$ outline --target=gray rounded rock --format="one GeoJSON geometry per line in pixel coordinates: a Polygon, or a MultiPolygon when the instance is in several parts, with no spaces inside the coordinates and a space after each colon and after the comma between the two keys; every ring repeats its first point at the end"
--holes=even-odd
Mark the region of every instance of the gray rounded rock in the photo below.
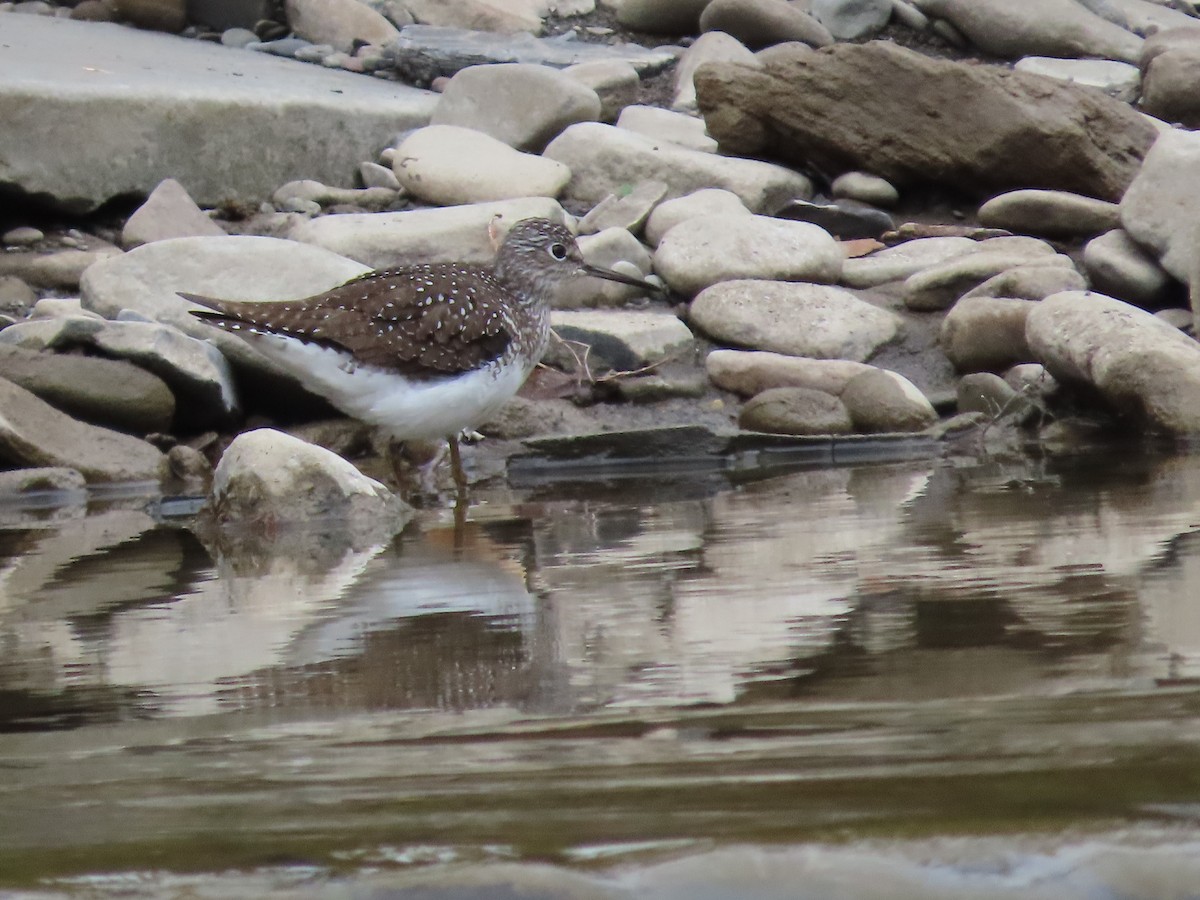
{"type": "Polygon", "coordinates": [[[675,94],[671,105],[672,109],[694,113],[697,109],[697,100],[694,81],[695,70],[704,63],[718,61],[734,62],[761,68],[762,64],[753,52],[734,37],[720,31],[709,31],[700,35],[695,41],[681,56],[675,70],[675,94]]]}
{"type": "Polygon", "coordinates": [[[912,432],[923,430],[937,421],[937,414],[929,400],[915,385],[897,373],[881,369],[874,369],[856,376],[848,382],[840,396],[850,413],[856,431],[866,433],[912,432]]]}
{"type": "Polygon", "coordinates": [[[1026,189],[1008,192],[991,198],[980,207],[978,214],[980,223],[987,227],[1001,228],[1024,234],[1056,238],[1069,238],[1094,235],[1110,230],[1119,224],[1119,206],[1114,203],[1064,191],[1026,189]]]}
{"type": "Polygon", "coordinates": [[[717,349],[709,353],[705,360],[705,368],[710,380],[718,387],[748,398],[774,387],[805,387],[838,396],[851,379],[876,367],[848,360],[813,359],[765,351],[748,351],[728,349],[717,349]]]}
{"type": "Polygon", "coordinates": [[[539,152],[555,137],[573,123],[598,121],[601,115],[601,101],[596,92],[578,79],[551,67],[525,63],[472,66],[462,69],[450,79],[430,120],[432,125],[453,125],[481,131],[517,149],[539,152]]]}
{"type": "Polygon", "coordinates": [[[816,47],[828,46],[834,42],[833,36],[826,27],[799,7],[781,0],[711,0],[700,16],[699,23],[702,32],[718,31],[731,35],[749,47],[761,47],[788,41],[798,41],[816,47]]]}
{"type": "Polygon", "coordinates": [[[301,524],[332,519],[402,519],[411,514],[410,508],[383,485],[364,475],[348,462],[335,454],[279,431],[263,428],[241,434],[229,445],[215,469],[211,500],[219,522],[251,525],[276,524],[301,524]]]}
{"type": "Polygon", "coordinates": [[[632,30],[660,34],[680,34],[691,33],[697,31],[700,15],[711,0],[625,0],[617,7],[617,18],[621,25],[632,30]]]}
{"type": "Polygon", "coordinates": [[[1058,380],[1091,385],[1116,409],[1154,430],[1177,435],[1200,434],[1200,344],[1150,313],[1116,299],[1090,292],[1063,292],[1038,303],[1027,318],[1027,340],[1035,356],[1058,380]]]}
{"type": "Polygon", "coordinates": [[[1083,248],[1083,262],[1094,287],[1101,292],[1145,308],[1153,307],[1163,303],[1175,282],[1169,274],[1122,229],[1115,229],[1091,240],[1083,248]]]}
{"type": "Polygon", "coordinates": [[[731,280],[709,287],[696,297],[689,310],[689,321],[717,339],[738,346],[819,359],[864,361],[898,335],[902,321],[893,313],[875,306],[840,288],[813,284],[750,280],[731,280]]]}
{"type": "Polygon", "coordinates": [[[1025,338],[1026,319],[1035,302],[1027,300],[989,297],[962,298],[948,313],[943,321],[940,333],[941,346],[953,365],[960,372],[999,371],[1015,364],[1031,361],[1032,355],[1025,338]]]}
{"type": "Polygon", "coordinates": [[[827,29],[836,40],[853,40],[871,36],[882,30],[892,16],[892,0],[811,0],[811,15],[827,29]]]}
{"type": "Polygon", "coordinates": [[[686,219],[709,215],[738,216],[751,216],[751,212],[736,194],[723,189],[709,188],[661,202],[651,212],[645,227],[645,239],[656,248],[664,235],[673,227],[686,219]]]}
{"type": "Polygon", "coordinates": [[[845,404],[837,397],[819,390],[800,387],[780,387],[766,390],[747,401],[739,415],[738,424],[743,429],[762,432],[791,435],[820,435],[847,434],[852,432],[853,424],[845,404]]]}
{"type": "Polygon", "coordinates": [[[882,178],[868,173],[855,171],[843,173],[832,181],[830,190],[833,197],[855,200],[878,207],[889,208],[899,202],[899,192],[890,182],[882,178]]]}
{"type": "Polygon", "coordinates": [[[674,290],[687,296],[693,296],[705,288],[723,281],[750,279],[835,283],[840,276],[843,258],[840,246],[825,230],[815,225],[761,216],[708,215],[685,220],[668,231],[659,242],[654,259],[655,269],[674,290]]]}

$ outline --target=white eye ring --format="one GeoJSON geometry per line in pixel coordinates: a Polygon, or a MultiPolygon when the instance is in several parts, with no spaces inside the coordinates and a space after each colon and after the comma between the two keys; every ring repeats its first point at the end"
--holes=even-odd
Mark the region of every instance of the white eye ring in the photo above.
{"type": "Polygon", "coordinates": [[[568,255],[568,251],[566,245],[560,242],[552,243],[548,248],[548,251],[553,258],[559,261],[562,261],[566,259],[568,255]]]}

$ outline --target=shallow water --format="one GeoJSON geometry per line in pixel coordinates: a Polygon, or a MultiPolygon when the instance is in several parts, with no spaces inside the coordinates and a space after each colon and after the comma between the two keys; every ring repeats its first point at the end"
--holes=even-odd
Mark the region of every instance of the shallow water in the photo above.
{"type": "Polygon", "coordinates": [[[184,504],[121,496],[75,507],[0,511],[0,888],[94,896],[532,897],[763,896],[1200,896],[1200,458],[1111,449],[1060,460],[904,462],[810,469],[759,479],[696,473],[548,484],[478,495],[465,531],[456,535],[448,511],[423,512],[397,537],[373,539],[328,526],[251,543],[197,537],[184,504]]]}

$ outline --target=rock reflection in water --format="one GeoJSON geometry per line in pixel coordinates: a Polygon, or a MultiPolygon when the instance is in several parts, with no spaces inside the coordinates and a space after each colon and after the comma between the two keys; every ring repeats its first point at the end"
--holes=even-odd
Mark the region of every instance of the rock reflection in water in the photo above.
{"type": "Polygon", "coordinates": [[[733,701],[752,689],[833,699],[927,697],[1020,691],[1031,686],[1200,677],[1200,622],[1188,591],[1200,553],[1200,459],[1138,457],[1119,465],[1073,460],[1057,465],[1028,462],[907,463],[809,471],[731,487],[700,498],[659,503],[590,499],[486,507],[458,542],[431,518],[400,536],[348,536],[328,527],[260,543],[210,541],[210,552],[190,532],[160,525],[144,512],[123,508],[0,532],[0,690],[51,696],[81,689],[107,690],[116,708],[139,714],[193,715],[270,705],[331,705],[341,709],[510,707],[531,712],[733,701]]]}

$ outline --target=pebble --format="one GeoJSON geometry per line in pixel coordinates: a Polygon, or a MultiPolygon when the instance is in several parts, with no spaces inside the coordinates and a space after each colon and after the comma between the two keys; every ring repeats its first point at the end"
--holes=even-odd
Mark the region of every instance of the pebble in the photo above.
{"type": "Polygon", "coordinates": [[[381,484],[362,474],[350,463],[335,454],[273,429],[261,428],[238,435],[225,451],[214,472],[211,500],[220,522],[225,525],[239,523],[257,530],[275,531],[274,526],[333,520],[386,523],[390,532],[398,531],[412,515],[411,508],[381,484]]]}
{"type": "Polygon", "coordinates": [[[410,134],[398,147],[393,167],[400,184],[410,195],[437,205],[459,205],[528,197],[558,197],[572,178],[571,168],[553,159],[522,152],[480,131],[449,125],[431,125],[410,134]]]}
{"type": "Polygon", "coordinates": [[[0,312],[22,315],[37,303],[38,299],[37,294],[25,281],[18,277],[9,275],[0,275],[0,312]]]}
{"type": "Polygon", "coordinates": [[[179,400],[181,425],[201,429],[212,426],[228,426],[240,412],[239,400],[229,363],[213,344],[190,337],[170,326],[144,321],[107,321],[79,315],[20,322],[0,331],[0,343],[35,350],[87,346],[112,359],[127,359],[162,379],[179,400]]]}
{"type": "Polygon", "coordinates": [[[877,207],[890,208],[896,205],[900,198],[898,190],[887,180],[869,173],[854,171],[841,174],[831,182],[830,191],[833,197],[851,199],[877,207]]]}
{"type": "Polygon", "coordinates": [[[667,193],[667,185],[660,181],[649,180],[637,183],[627,192],[609,195],[592,208],[580,221],[578,230],[580,234],[589,234],[613,227],[623,228],[635,234],[642,230],[653,210],[655,210],[667,193]]]}
{"type": "Polygon", "coordinates": [[[810,14],[825,27],[836,40],[857,40],[875,35],[886,26],[893,13],[892,0],[811,0],[810,14]]]}
{"type": "Polygon", "coordinates": [[[630,310],[555,310],[551,317],[551,326],[561,339],[580,342],[591,347],[588,359],[594,373],[606,370],[629,372],[676,358],[689,358],[694,344],[693,332],[677,317],[668,313],[630,310]]]}
{"type": "Polygon", "coordinates": [[[89,423],[140,436],[150,433],[170,431],[175,414],[175,396],[164,381],[138,366],[126,361],[69,352],[59,353],[34,351],[10,343],[0,342],[0,377],[23,387],[63,412],[89,423]]]}
{"type": "Polygon", "coordinates": [[[173,179],[165,179],[150,194],[145,201],[127,220],[121,233],[121,245],[127,249],[155,241],[179,237],[198,236],[224,236],[224,230],[201,210],[180,183],[173,179]]]}
{"type": "Polygon", "coordinates": [[[834,38],[827,28],[797,5],[778,0],[712,0],[705,7],[698,22],[702,32],[721,32],[731,35],[748,47],[762,47],[787,41],[799,41],[814,47],[823,47],[834,43],[834,38]]]}
{"type": "Polygon", "coordinates": [[[707,135],[704,119],[650,106],[635,105],[626,107],[621,113],[616,123],[617,127],[627,129],[654,139],[669,141],[680,146],[708,153],[716,153],[718,143],[707,135]]]}
{"type": "Polygon", "coordinates": [[[401,190],[401,186],[392,168],[368,161],[363,161],[359,167],[360,178],[365,188],[382,188],[397,192],[401,190]]]}
{"type": "Polygon", "coordinates": [[[43,254],[31,252],[19,252],[0,254],[0,275],[16,276],[31,286],[72,290],[78,289],[83,273],[93,265],[113,256],[119,256],[121,251],[114,247],[103,247],[95,250],[82,250],[72,249],[43,254]]]}
{"type": "Polygon", "coordinates": [[[225,46],[240,49],[245,48],[249,45],[258,41],[258,36],[252,31],[246,28],[235,27],[224,30],[221,35],[220,42],[225,46]]]}
{"type": "Polygon", "coordinates": [[[0,418],[0,451],[6,460],[19,466],[70,468],[76,470],[89,482],[159,481],[166,473],[165,457],[153,446],[137,438],[108,429],[80,422],[61,412],[32,393],[4,379],[0,379],[0,406],[5,412],[0,418]]]}
{"type": "Polygon", "coordinates": [[[1134,241],[1156,257],[1165,270],[1184,283],[1191,283],[1196,276],[1197,231],[1192,198],[1195,184],[1200,177],[1200,133],[1175,129],[1161,135],[1148,152],[1138,173],[1120,201],[1120,225],[1134,241]]]}
{"type": "MultiPolygon", "coordinates": [[[[422,262],[461,262],[491,264],[496,253],[488,236],[488,225],[498,217],[500,225],[509,225],[524,218],[539,217],[565,223],[570,219],[558,201],[543,196],[487,203],[383,213],[328,216],[300,222],[288,233],[292,241],[310,244],[349,258],[373,269],[422,262]]],[[[281,296],[263,289],[258,296],[281,296]]],[[[299,297],[319,290],[315,284],[299,297]]]]}
{"type": "Polygon", "coordinates": [[[447,84],[430,121],[432,125],[449,125],[475,129],[520,150],[539,152],[567,127],[576,123],[597,121],[601,115],[601,102],[597,93],[578,79],[548,66],[515,63],[467,67],[454,75],[447,84]],[[537,103],[528,102],[531,97],[539,98],[537,103]]]}
{"type": "Polygon", "coordinates": [[[778,387],[766,390],[752,397],[743,407],[739,414],[738,423],[742,429],[778,434],[801,435],[847,434],[853,432],[853,425],[848,409],[839,398],[823,391],[802,387],[778,387]]]}
{"type": "Polygon", "coordinates": [[[388,44],[396,40],[400,33],[385,17],[358,0],[286,0],[284,5],[288,22],[295,34],[313,44],[324,44],[343,52],[352,52],[356,42],[371,44],[388,44]]]}
{"type": "Polygon", "coordinates": [[[599,121],[614,123],[623,108],[636,102],[641,82],[638,72],[628,63],[616,60],[588,62],[570,66],[563,70],[563,74],[570,76],[595,92],[601,103],[599,121]]]}
{"type": "Polygon", "coordinates": [[[697,68],[707,62],[723,61],[734,62],[761,68],[763,64],[750,49],[732,36],[720,31],[711,31],[700,35],[692,45],[682,55],[675,70],[675,91],[671,106],[675,110],[694,113],[698,107],[693,77],[697,68]]]}
{"type": "Polygon", "coordinates": [[[704,290],[692,301],[688,314],[689,322],[719,341],[735,346],[819,359],[837,359],[864,362],[883,346],[897,338],[902,322],[896,314],[873,305],[840,288],[816,284],[747,280],[723,281],[704,290]]]}
{"type": "Polygon", "coordinates": [[[1086,289],[1087,281],[1077,270],[1063,266],[1033,265],[1022,265],[1004,271],[990,278],[963,294],[960,300],[972,297],[992,297],[1039,300],[1061,291],[1086,289]]]}
{"type": "Polygon", "coordinates": [[[1083,247],[1083,263],[1092,284],[1098,291],[1144,308],[1154,308],[1165,302],[1176,283],[1157,261],[1144,250],[1122,229],[1114,229],[1091,240],[1083,247]]]}
{"type": "Polygon", "coordinates": [[[838,396],[853,377],[876,368],[863,363],[840,359],[816,359],[766,351],[750,351],[730,349],[717,349],[710,352],[705,359],[705,368],[709,377],[717,387],[748,397],[774,387],[806,387],[838,396]]]}
{"type": "Polygon", "coordinates": [[[1043,300],[1031,311],[1027,323],[1027,337],[1034,355],[1058,380],[1090,384],[1119,412],[1127,414],[1146,427],[1166,434],[1193,435],[1200,431],[1200,344],[1150,313],[1116,299],[1090,292],[1064,292],[1043,300]]]}
{"type": "Polygon", "coordinates": [[[20,226],[7,230],[0,237],[0,243],[8,247],[26,247],[39,243],[45,239],[45,234],[40,230],[31,226],[20,226]]]}
{"type": "Polygon", "coordinates": [[[1119,206],[1114,203],[1064,191],[1025,189],[997,195],[986,202],[978,209],[978,220],[986,227],[1000,228],[1024,234],[1063,239],[1091,236],[1113,229],[1119,224],[1119,206]]]}
{"type": "Polygon", "coordinates": [[[981,412],[990,422],[1012,418],[1019,422],[1038,412],[1034,402],[1017,391],[1000,376],[990,372],[979,372],[966,375],[958,381],[956,393],[956,402],[959,413],[981,412]]]}
{"type": "Polygon", "coordinates": [[[1037,301],[999,297],[963,297],[952,307],[942,322],[939,343],[958,372],[1002,371],[1016,364],[1029,362],[1033,359],[1025,335],[1026,318],[1037,301]]]}
{"type": "Polygon", "coordinates": [[[1139,93],[1141,81],[1141,74],[1137,66],[1129,63],[1112,60],[1086,59],[1061,59],[1037,56],[1029,56],[1018,60],[1014,66],[1015,70],[1096,88],[1124,102],[1133,102],[1139,93]]]}
{"type": "Polygon", "coordinates": [[[699,17],[710,0],[623,0],[617,7],[617,19],[621,25],[631,30],[655,34],[680,34],[693,33],[699,28],[699,17]]]}
{"type": "Polygon", "coordinates": [[[669,230],[659,242],[654,258],[655,269],[675,292],[691,297],[710,285],[736,279],[761,279],[833,283],[839,279],[843,258],[841,248],[827,232],[815,225],[761,216],[706,215],[687,219],[669,230]]]}
{"type": "Polygon", "coordinates": [[[1062,58],[1090,57],[1137,63],[1143,40],[1125,29],[1098,17],[1073,0],[924,0],[918,5],[926,15],[947,21],[976,47],[1005,60],[1034,55],[1062,58]]]}
{"type": "Polygon", "coordinates": [[[902,295],[905,306],[911,310],[928,311],[947,309],[966,292],[1001,272],[1020,266],[1033,264],[1073,268],[1073,261],[1063,254],[982,249],[977,252],[943,262],[910,276],[905,282],[902,295]]]}
{"type": "Polygon", "coordinates": [[[897,433],[922,431],[935,423],[938,417],[930,401],[915,385],[898,373],[881,369],[873,369],[851,379],[839,395],[849,412],[856,432],[865,433],[897,433]]]}
{"type": "Polygon", "coordinates": [[[952,258],[978,251],[980,244],[966,237],[947,236],[914,239],[864,257],[848,259],[844,261],[841,279],[842,283],[853,288],[867,288],[905,279],[919,272],[952,258]]]}
{"type": "Polygon", "coordinates": [[[753,215],[740,198],[732,192],[717,187],[699,190],[658,204],[651,212],[646,222],[645,233],[646,240],[656,248],[664,235],[677,224],[691,218],[714,215],[737,218],[753,215]]]}
{"type": "Polygon", "coordinates": [[[882,210],[849,199],[833,203],[813,203],[803,200],[792,200],[773,214],[777,217],[813,223],[824,229],[837,238],[844,240],[851,240],[880,237],[894,230],[895,224],[891,216],[882,210]]]}
{"type": "Polygon", "coordinates": [[[31,494],[39,494],[47,492],[76,494],[83,495],[86,490],[86,482],[81,473],[74,469],[59,467],[35,467],[0,472],[0,496],[6,505],[12,503],[14,499],[31,494]]]}
{"type": "Polygon", "coordinates": [[[813,186],[807,177],[786,167],[756,160],[727,157],[689,149],[600,123],[579,123],[568,128],[546,148],[544,155],[568,165],[572,172],[572,179],[565,192],[565,197],[591,206],[625,186],[645,180],[658,180],[668,184],[668,196],[675,197],[705,188],[717,187],[733,191],[752,212],[776,208],[794,198],[811,196],[813,186]]]}

